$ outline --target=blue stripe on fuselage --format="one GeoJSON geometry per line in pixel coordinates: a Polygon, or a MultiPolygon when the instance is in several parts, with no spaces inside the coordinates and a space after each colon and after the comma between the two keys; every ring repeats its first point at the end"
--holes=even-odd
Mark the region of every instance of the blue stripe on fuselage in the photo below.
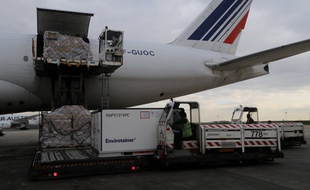
{"type": "Polygon", "coordinates": [[[189,40],[201,40],[206,33],[220,18],[235,1],[236,0],[223,0],[220,4],[207,18],[193,33],[188,39],[189,40]]]}

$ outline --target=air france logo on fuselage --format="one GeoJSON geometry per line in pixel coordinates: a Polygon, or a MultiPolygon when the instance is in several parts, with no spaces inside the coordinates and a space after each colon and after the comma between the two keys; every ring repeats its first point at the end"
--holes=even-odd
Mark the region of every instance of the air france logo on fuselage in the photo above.
{"type": "Polygon", "coordinates": [[[130,50],[124,50],[125,52],[126,53],[134,55],[143,56],[155,56],[155,52],[151,50],[143,50],[134,49],[130,50]]]}

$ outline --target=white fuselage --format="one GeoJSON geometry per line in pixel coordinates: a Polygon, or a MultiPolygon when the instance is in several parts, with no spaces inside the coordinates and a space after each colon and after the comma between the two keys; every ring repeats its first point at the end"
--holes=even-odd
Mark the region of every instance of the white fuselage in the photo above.
{"type": "MultiPolygon", "coordinates": [[[[266,65],[261,65],[233,71],[225,72],[213,71],[204,64],[211,64],[235,58],[235,56],[209,51],[167,44],[162,45],[158,44],[138,43],[125,41],[124,46],[125,50],[123,66],[116,70],[110,78],[110,107],[116,108],[120,108],[148,103],[180,96],[206,90],[263,75],[268,73],[262,68],[266,65]]],[[[33,66],[32,55],[32,38],[36,39],[36,35],[6,34],[0,33],[0,113],[28,111],[50,110],[51,106],[51,80],[47,77],[40,77],[36,76],[33,66]]],[[[99,109],[101,104],[102,84],[101,76],[86,78],[85,84],[87,104],[89,109],[99,109]]],[[[98,40],[90,40],[91,48],[95,59],[98,58],[98,40]]]]}

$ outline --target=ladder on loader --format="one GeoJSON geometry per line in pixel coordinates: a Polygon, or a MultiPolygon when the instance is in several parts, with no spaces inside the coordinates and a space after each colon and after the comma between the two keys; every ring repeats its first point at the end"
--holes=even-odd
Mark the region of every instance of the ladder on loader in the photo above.
{"type": "Polygon", "coordinates": [[[102,83],[101,104],[101,108],[109,108],[110,101],[108,100],[110,99],[109,94],[109,80],[111,76],[111,72],[112,73],[121,66],[123,65],[123,56],[124,52],[123,47],[123,42],[124,32],[122,31],[111,30],[106,27],[102,32],[99,37],[99,58],[103,64],[102,67],[106,69],[104,73],[102,73],[102,79],[101,77],[102,83]]]}

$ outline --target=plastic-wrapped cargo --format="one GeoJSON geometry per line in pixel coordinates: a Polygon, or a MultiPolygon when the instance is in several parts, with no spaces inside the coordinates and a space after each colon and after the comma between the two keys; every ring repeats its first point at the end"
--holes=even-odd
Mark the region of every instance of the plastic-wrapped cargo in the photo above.
{"type": "Polygon", "coordinates": [[[41,136],[40,135],[41,148],[62,148],[83,147],[87,147],[91,145],[91,113],[86,109],[82,106],[75,105],[71,106],[63,106],[51,113],[43,114],[42,119],[42,127],[40,132],[41,136]]]}
{"type": "Polygon", "coordinates": [[[56,59],[65,58],[68,60],[77,60],[86,59],[90,61],[93,59],[93,58],[89,43],[84,42],[82,38],[81,37],[77,37],[66,35],[62,35],[58,32],[52,31],[46,31],[44,34],[44,52],[43,54],[44,58],[49,58],[56,59]]]}

